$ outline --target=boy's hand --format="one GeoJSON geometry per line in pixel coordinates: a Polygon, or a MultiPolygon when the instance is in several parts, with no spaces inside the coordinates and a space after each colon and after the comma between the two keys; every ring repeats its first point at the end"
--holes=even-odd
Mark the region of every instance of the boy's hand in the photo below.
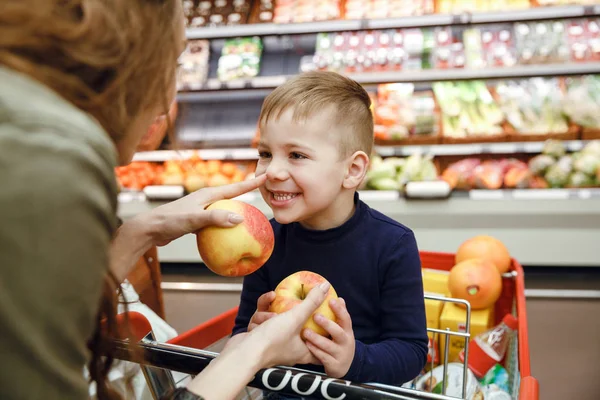
{"type": "Polygon", "coordinates": [[[355,350],[355,342],[350,315],[347,311],[345,301],[341,298],[330,300],[330,305],[337,318],[337,323],[327,319],[322,315],[318,314],[314,316],[315,322],[327,331],[330,335],[331,339],[326,338],[308,329],[304,329],[304,335],[308,349],[323,365],[328,376],[336,378],[341,378],[347,373],[353,361],[355,350]]]}
{"type": "Polygon", "coordinates": [[[257,310],[253,315],[249,323],[247,331],[249,332],[264,322],[278,314],[272,312],[268,312],[270,304],[274,300],[276,296],[274,291],[270,291],[260,296],[257,302],[257,310]]]}

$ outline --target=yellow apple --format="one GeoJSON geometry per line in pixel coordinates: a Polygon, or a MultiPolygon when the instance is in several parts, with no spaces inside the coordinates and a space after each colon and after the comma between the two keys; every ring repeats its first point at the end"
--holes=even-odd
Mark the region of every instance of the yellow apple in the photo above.
{"type": "MultiPolygon", "coordinates": [[[[322,283],[327,281],[324,277],[316,273],[308,271],[299,271],[287,277],[279,283],[275,290],[276,295],[275,299],[270,306],[270,312],[278,313],[282,313],[301,303],[312,289],[322,283]]],[[[331,286],[325,300],[307,321],[303,327],[310,329],[316,333],[323,336],[328,336],[327,332],[314,322],[313,316],[318,313],[330,320],[336,322],[336,317],[329,304],[330,300],[338,298],[337,294],[333,287],[331,286]]]]}
{"type": "Polygon", "coordinates": [[[254,206],[235,200],[220,200],[208,206],[206,210],[219,209],[231,211],[243,216],[244,220],[241,224],[228,228],[212,226],[204,228],[197,233],[197,245],[202,260],[210,270],[219,275],[226,276],[244,276],[250,274],[260,268],[268,260],[272,253],[274,245],[274,234],[270,223],[266,216],[254,206]]]}

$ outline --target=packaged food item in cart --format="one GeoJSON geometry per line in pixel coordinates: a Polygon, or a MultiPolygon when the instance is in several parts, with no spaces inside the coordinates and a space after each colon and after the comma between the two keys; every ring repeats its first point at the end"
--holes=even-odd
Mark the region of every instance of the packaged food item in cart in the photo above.
{"type": "MultiPolygon", "coordinates": [[[[502,361],[505,355],[513,333],[518,329],[518,319],[510,314],[506,314],[503,318],[501,323],[491,329],[476,335],[471,340],[469,344],[469,351],[468,364],[469,368],[478,378],[482,378],[496,364],[502,361]]],[[[460,352],[459,359],[464,362],[464,351],[460,352]]]]}
{"type": "Polygon", "coordinates": [[[510,392],[509,381],[509,376],[507,371],[501,364],[496,364],[490,369],[480,381],[480,384],[485,388],[490,388],[490,391],[493,391],[497,389],[508,393],[510,392]]]}
{"type": "MultiPolygon", "coordinates": [[[[467,332],[466,324],[467,318],[467,310],[452,303],[448,302],[444,304],[442,313],[440,317],[440,329],[444,330],[448,329],[452,332],[467,332]]],[[[494,318],[494,312],[493,307],[488,309],[478,310],[471,310],[470,333],[472,337],[484,332],[493,324],[494,318]]],[[[458,361],[460,352],[465,348],[465,338],[460,336],[450,335],[449,343],[448,358],[448,362],[458,361]]],[[[440,347],[440,363],[444,362],[445,352],[445,335],[440,335],[439,339],[440,347]]],[[[469,353],[469,361],[471,357],[471,353],[469,353]]]]}
{"type": "Polygon", "coordinates": [[[441,394],[448,396],[469,400],[483,400],[480,385],[472,372],[467,370],[466,391],[466,397],[462,396],[464,369],[464,365],[460,363],[448,363],[446,376],[444,380],[444,366],[440,365],[422,376],[416,381],[415,386],[416,390],[430,393],[441,394]],[[445,394],[444,391],[444,382],[445,384],[445,394]]]}
{"type": "Polygon", "coordinates": [[[246,38],[228,39],[225,44],[218,62],[218,68],[217,72],[218,78],[222,81],[245,78],[250,78],[258,75],[260,67],[260,63],[262,52],[262,41],[256,36],[251,38],[246,38]]]}

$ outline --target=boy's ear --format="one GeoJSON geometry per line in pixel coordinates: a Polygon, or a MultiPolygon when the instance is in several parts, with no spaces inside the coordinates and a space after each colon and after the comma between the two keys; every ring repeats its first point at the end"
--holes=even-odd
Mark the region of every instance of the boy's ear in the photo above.
{"type": "Polygon", "coordinates": [[[343,187],[347,189],[355,189],[359,187],[363,180],[367,172],[369,164],[369,158],[365,152],[361,151],[356,151],[348,160],[346,175],[343,182],[343,187]]]}

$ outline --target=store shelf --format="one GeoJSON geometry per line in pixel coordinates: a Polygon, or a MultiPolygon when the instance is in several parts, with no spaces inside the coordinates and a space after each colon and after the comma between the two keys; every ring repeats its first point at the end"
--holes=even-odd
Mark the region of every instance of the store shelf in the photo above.
{"type": "MultiPolygon", "coordinates": [[[[415,153],[428,154],[436,156],[466,155],[489,154],[497,154],[528,153],[532,154],[541,153],[545,142],[511,142],[509,143],[492,143],[470,144],[419,145],[395,146],[376,146],[375,151],[380,155],[384,157],[391,156],[408,156],[415,153]]],[[[572,152],[581,150],[587,142],[579,140],[563,141],[567,150],[572,152]]]]}
{"type": "MultiPolygon", "coordinates": [[[[526,153],[536,154],[542,151],[545,142],[513,142],[509,143],[491,143],[451,145],[422,145],[392,146],[375,146],[375,151],[383,157],[394,156],[408,156],[415,153],[430,154],[435,156],[458,155],[497,154],[526,153]]],[[[230,149],[212,149],[173,151],[166,150],[135,153],[133,161],[161,162],[169,160],[190,158],[195,151],[202,159],[241,160],[258,160],[258,151],[253,148],[232,148],[230,149]]],[[[581,150],[587,142],[579,140],[563,141],[568,151],[573,152],[581,150]]]]}
{"type": "MultiPolygon", "coordinates": [[[[600,189],[558,190],[544,190],[496,191],[474,191],[456,195],[444,200],[405,200],[396,192],[361,192],[360,196],[367,204],[411,228],[415,233],[420,249],[454,252],[464,240],[478,234],[487,234],[497,237],[505,243],[513,256],[527,266],[600,266],[600,253],[597,249],[597,239],[600,235],[600,189]]],[[[161,262],[180,262],[187,263],[200,262],[194,235],[187,235],[158,250],[161,262]]],[[[145,201],[143,195],[123,193],[120,198],[119,213],[121,218],[126,219],[164,203],[145,201]]],[[[256,206],[270,218],[273,214],[258,193],[249,193],[239,198],[256,206]]]]}
{"type": "Polygon", "coordinates": [[[170,150],[142,152],[136,153],[133,158],[133,161],[162,162],[169,160],[178,160],[190,158],[193,154],[197,154],[201,159],[208,160],[214,159],[219,160],[253,160],[258,159],[258,151],[253,148],[233,148],[231,149],[213,149],[191,150],[177,150],[179,151],[170,150]]]}
{"type": "MultiPolygon", "coordinates": [[[[348,74],[349,77],[362,84],[394,83],[398,82],[417,83],[447,81],[479,80],[503,79],[583,75],[600,73],[600,62],[590,62],[586,63],[576,63],[529,65],[510,67],[478,69],[447,69],[415,70],[368,73],[348,74]]],[[[183,100],[192,100],[193,92],[204,92],[236,90],[265,89],[272,89],[282,84],[297,75],[290,75],[262,76],[253,78],[228,81],[222,81],[212,78],[203,83],[193,87],[191,91],[180,93],[179,98],[183,100]]]]}
{"type": "Polygon", "coordinates": [[[256,24],[208,28],[189,28],[186,32],[188,39],[206,39],[229,38],[243,36],[271,36],[305,34],[324,32],[333,32],[378,29],[409,28],[492,23],[574,18],[588,16],[600,16],[600,5],[590,5],[586,6],[570,6],[540,7],[524,10],[487,13],[436,14],[395,18],[364,20],[338,20],[307,23],[285,24],[256,24]]]}

